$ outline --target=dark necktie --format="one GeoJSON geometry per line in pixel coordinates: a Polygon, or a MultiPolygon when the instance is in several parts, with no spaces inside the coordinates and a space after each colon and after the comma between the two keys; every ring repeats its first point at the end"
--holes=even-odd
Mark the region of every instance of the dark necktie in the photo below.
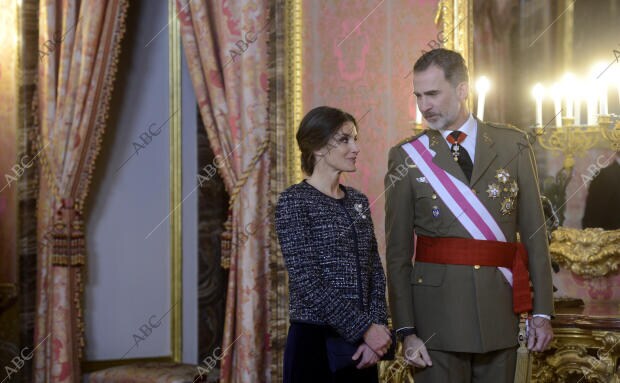
{"type": "Polygon", "coordinates": [[[470,181],[473,169],[473,163],[469,154],[464,147],[460,145],[464,140],[468,136],[464,133],[459,131],[454,131],[447,136],[448,141],[451,145],[451,150],[453,158],[458,163],[465,175],[468,181],[470,181]]]}

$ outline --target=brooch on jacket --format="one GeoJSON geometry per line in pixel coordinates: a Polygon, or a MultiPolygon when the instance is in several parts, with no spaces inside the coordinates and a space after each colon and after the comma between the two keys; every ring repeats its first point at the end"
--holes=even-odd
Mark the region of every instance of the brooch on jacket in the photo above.
{"type": "Polygon", "coordinates": [[[364,213],[363,209],[363,205],[360,203],[356,204],[354,204],[354,208],[358,213],[358,214],[362,219],[366,219],[366,215],[364,213]]]}
{"type": "Polygon", "coordinates": [[[489,198],[493,199],[498,198],[502,198],[500,210],[501,214],[504,215],[511,214],[516,208],[516,199],[519,189],[516,180],[512,179],[509,173],[504,169],[501,168],[496,171],[496,178],[498,182],[489,184],[487,191],[489,198]]]}

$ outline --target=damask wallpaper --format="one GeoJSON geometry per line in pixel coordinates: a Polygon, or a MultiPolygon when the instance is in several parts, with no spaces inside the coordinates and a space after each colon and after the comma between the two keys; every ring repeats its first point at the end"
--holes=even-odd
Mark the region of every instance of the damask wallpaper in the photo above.
{"type": "Polygon", "coordinates": [[[360,150],[357,172],[346,174],[341,182],[355,187],[368,196],[381,256],[385,260],[384,207],[384,192],[383,179],[387,170],[387,155],[390,148],[413,133],[412,128],[416,110],[410,71],[423,50],[429,50],[439,31],[433,20],[437,11],[437,1],[421,0],[403,0],[337,1],[318,0],[303,2],[303,24],[302,81],[304,113],[317,106],[326,105],[340,108],[350,113],[357,119],[360,150]]]}

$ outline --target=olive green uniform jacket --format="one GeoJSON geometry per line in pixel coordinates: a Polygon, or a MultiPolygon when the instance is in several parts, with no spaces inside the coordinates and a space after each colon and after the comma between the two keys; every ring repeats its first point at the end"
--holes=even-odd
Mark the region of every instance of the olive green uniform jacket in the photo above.
{"type": "MultiPolygon", "coordinates": [[[[434,191],[429,183],[424,182],[423,175],[401,146],[409,139],[392,148],[389,153],[388,173],[385,178],[386,199],[385,214],[389,300],[394,329],[415,326],[419,337],[425,341],[428,349],[456,352],[481,353],[517,345],[518,317],[512,310],[512,288],[496,267],[433,264],[420,262],[412,263],[414,251],[414,234],[435,237],[449,237],[472,238],[434,191]]],[[[450,174],[469,185],[496,220],[509,242],[516,242],[518,233],[528,252],[530,277],[533,289],[533,314],[553,315],[552,280],[546,230],[539,192],[535,161],[532,150],[525,133],[512,127],[490,125],[477,120],[477,132],[474,165],[470,183],[452,157],[448,144],[438,131],[426,130],[423,134],[428,135],[430,148],[436,153],[433,162],[450,174]],[[510,195],[498,180],[497,173],[501,168],[508,172],[508,182],[517,181],[518,193],[512,196],[513,208],[502,211],[502,205],[510,195]],[[494,185],[500,186],[500,196],[491,198],[487,190],[494,185]]]]}

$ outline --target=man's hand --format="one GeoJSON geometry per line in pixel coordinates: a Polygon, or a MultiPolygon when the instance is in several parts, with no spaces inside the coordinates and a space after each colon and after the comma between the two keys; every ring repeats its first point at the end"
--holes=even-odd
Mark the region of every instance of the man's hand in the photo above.
{"type": "Polygon", "coordinates": [[[355,368],[361,369],[370,367],[376,364],[380,359],[378,355],[370,348],[370,346],[363,342],[358,348],[352,358],[352,360],[356,360],[361,357],[360,361],[355,368]]]}
{"type": "Polygon", "coordinates": [[[432,362],[427,350],[423,341],[415,335],[410,335],[405,338],[403,344],[403,351],[405,358],[407,362],[415,367],[423,368],[428,366],[432,366],[432,362]]]}
{"type": "Polygon", "coordinates": [[[386,353],[390,346],[392,341],[391,333],[385,326],[377,324],[372,324],[365,333],[363,338],[365,343],[380,357],[381,357],[386,353]]]}
{"type": "Polygon", "coordinates": [[[553,331],[550,320],[542,317],[533,317],[528,319],[529,321],[528,342],[527,346],[529,350],[539,352],[544,351],[552,340],[554,336],[553,331]]]}

